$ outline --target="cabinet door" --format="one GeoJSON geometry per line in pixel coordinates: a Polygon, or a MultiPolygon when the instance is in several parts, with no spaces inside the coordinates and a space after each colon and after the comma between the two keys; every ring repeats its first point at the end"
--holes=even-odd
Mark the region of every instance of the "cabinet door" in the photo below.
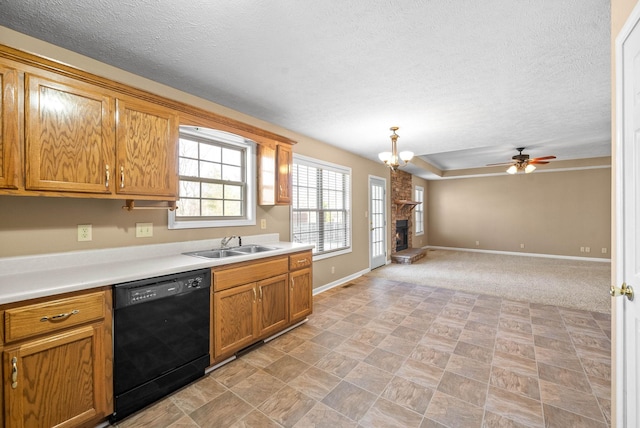
{"type": "Polygon", "coordinates": [[[291,170],[293,162],[292,155],[292,150],[290,146],[278,145],[277,150],[277,197],[276,204],[291,204],[292,179],[291,170]]]}
{"type": "Polygon", "coordinates": [[[284,205],[291,204],[292,178],[291,172],[293,160],[291,147],[287,145],[277,144],[270,145],[260,144],[258,150],[259,171],[258,180],[258,205],[284,205]]]}
{"type": "Polygon", "coordinates": [[[266,337],[284,328],[288,322],[288,275],[285,274],[257,282],[258,298],[258,330],[257,335],[260,337],[266,337]]]}
{"type": "Polygon", "coordinates": [[[216,358],[223,355],[228,355],[249,345],[254,341],[255,337],[257,311],[256,310],[257,291],[254,282],[214,293],[214,353],[216,358]]]}
{"type": "Polygon", "coordinates": [[[101,323],[72,330],[53,336],[27,342],[4,349],[3,360],[5,379],[5,421],[7,426],[16,427],[76,427],[93,419],[106,416],[108,412],[107,398],[104,385],[106,374],[104,370],[106,356],[104,352],[101,323]]]}
{"type": "Polygon", "coordinates": [[[117,140],[118,176],[117,193],[125,195],[162,196],[176,198],[177,194],[178,173],[177,168],[178,121],[177,114],[170,110],[154,104],[136,100],[127,100],[117,99],[117,140]]]}
{"type": "Polygon", "coordinates": [[[26,188],[30,190],[52,190],[95,193],[110,193],[110,182],[109,177],[113,175],[114,144],[113,131],[113,115],[112,100],[90,85],[70,83],[66,84],[38,76],[26,74],[25,78],[26,94],[25,107],[26,175],[26,188]]]}
{"type": "Polygon", "coordinates": [[[0,66],[0,188],[7,188],[16,189],[20,180],[21,174],[21,159],[19,131],[19,109],[18,111],[19,83],[18,74],[16,70],[8,67],[0,66]]]}
{"type": "Polygon", "coordinates": [[[304,317],[312,313],[312,283],[311,268],[306,268],[290,273],[290,295],[289,299],[290,305],[290,320],[293,321],[304,318],[304,317]]]}

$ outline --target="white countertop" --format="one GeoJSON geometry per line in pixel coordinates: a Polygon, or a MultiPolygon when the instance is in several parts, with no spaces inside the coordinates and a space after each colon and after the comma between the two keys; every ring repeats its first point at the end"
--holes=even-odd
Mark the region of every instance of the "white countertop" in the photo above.
{"type": "Polygon", "coordinates": [[[300,251],[312,249],[313,245],[279,241],[278,234],[242,237],[243,244],[258,244],[277,247],[277,250],[219,259],[208,259],[181,254],[187,252],[220,248],[220,239],[216,239],[140,246],[18,257],[0,258],[0,304],[8,303],[99,287],[186,271],[275,256],[300,251]]]}

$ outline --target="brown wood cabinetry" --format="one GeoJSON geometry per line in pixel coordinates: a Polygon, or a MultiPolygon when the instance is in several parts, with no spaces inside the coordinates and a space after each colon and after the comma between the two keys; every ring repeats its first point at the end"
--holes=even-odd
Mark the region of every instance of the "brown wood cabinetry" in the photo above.
{"type": "Polygon", "coordinates": [[[312,313],[313,302],[312,297],[313,286],[312,279],[312,251],[294,254],[290,256],[290,267],[289,282],[290,286],[289,307],[290,322],[294,322],[300,320],[312,313]]]}
{"type": "Polygon", "coordinates": [[[26,190],[50,190],[74,192],[111,193],[111,185],[109,177],[114,168],[113,109],[113,100],[96,88],[89,85],[60,78],[50,74],[46,77],[26,73],[25,78],[26,95],[25,100],[26,190]]]}
{"type": "Polygon", "coordinates": [[[277,256],[252,262],[237,263],[212,269],[213,299],[212,333],[213,337],[213,362],[219,362],[258,341],[273,335],[301,320],[312,312],[312,286],[311,251],[296,253],[290,256],[277,256]],[[291,281],[295,281],[295,287],[290,287],[291,281]]]}
{"type": "Polygon", "coordinates": [[[0,65],[0,188],[17,189],[22,172],[21,167],[21,158],[19,130],[19,124],[20,116],[18,108],[19,104],[20,88],[20,83],[16,69],[0,65]]]}
{"type": "Polygon", "coordinates": [[[292,178],[291,171],[293,163],[293,153],[290,145],[282,144],[274,145],[260,145],[258,149],[259,168],[258,197],[258,205],[290,205],[292,201],[292,178]]]}
{"type": "Polygon", "coordinates": [[[111,290],[102,290],[55,299],[39,299],[33,302],[8,305],[0,309],[4,334],[4,348],[2,354],[2,369],[4,376],[4,425],[8,427],[70,427],[94,425],[112,412],[112,385],[111,290]]]}
{"type": "Polygon", "coordinates": [[[288,276],[288,257],[279,257],[263,261],[239,263],[212,269],[214,294],[213,303],[213,327],[214,359],[221,359],[257,341],[286,327],[288,320],[288,276]]]}
{"type": "Polygon", "coordinates": [[[139,195],[166,196],[172,199],[177,198],[177,173],[178,115],[169,109],[139,100],[129,100],[117,99],[117,138],[118,178],[117,193],[125,195],[139,195]]]}

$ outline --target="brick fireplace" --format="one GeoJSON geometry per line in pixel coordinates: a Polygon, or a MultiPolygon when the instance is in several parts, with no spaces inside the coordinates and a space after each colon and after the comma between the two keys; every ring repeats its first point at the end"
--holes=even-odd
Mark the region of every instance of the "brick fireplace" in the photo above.
{"type": "Polygon", "coordinates": [[[391,173],[391,200],[392,204],[391,211],[391,224],[395,233],[392,235],[396,238],[392,240],[392,254],[398,251],[396,247],[397,237],[396,225],[399,220],[407,220],[407,238],[405,248],[412,248],[412,230],[413,226],[412,211],[412,206],[404,205],[397,202],[400,201],[408,201],[412,200],[412,177],[409,173],[399,170],[391,173]]]}

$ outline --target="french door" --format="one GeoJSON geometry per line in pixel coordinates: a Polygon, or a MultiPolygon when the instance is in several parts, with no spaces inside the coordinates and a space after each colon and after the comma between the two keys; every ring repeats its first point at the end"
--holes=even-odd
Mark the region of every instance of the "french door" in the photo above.
{"type": "Polygon", "coordinates": [[[370,269],[374,269],[386,264],[387,233],[386,224],[386,180],[377,177],[369,176],[369,189],[370,207],[369,211],[370,227],[370,269]]]}

